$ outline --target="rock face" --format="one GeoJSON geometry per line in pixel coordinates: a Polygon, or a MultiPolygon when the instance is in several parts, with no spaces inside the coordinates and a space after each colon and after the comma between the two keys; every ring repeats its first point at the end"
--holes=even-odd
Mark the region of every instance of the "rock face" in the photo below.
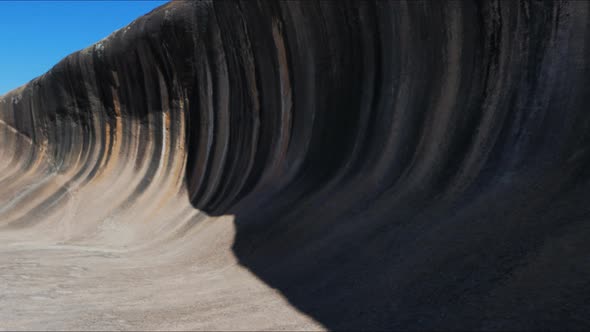
{"type": "MultiPolygon", "coordinates": [[[[164,266],[174,260],[176,266],[209,266],[219,273],[231,265],[229,245],[238,262],[265,283],[279,291],[291,305],[329,329],[590,329],[590,199],[590,2],[421,2],[417,1],[275,2],[184,2],[168,3],[90,47],[67,57],[48,73],[0,98],[0,228],[12,238],[61,243],[65,246],[113,248],[144,259],[157,252],[164,266]],[[235,230],[214,224],[232,215],[235,230]]],[[[256,294],[227,291],[225,301],[257,302],[256,294]]],[[[257,313],[272,315],[272,308],[256,306],[257,313]]],[[[198,283],[207,288],[207,278],[198,283]]]]}

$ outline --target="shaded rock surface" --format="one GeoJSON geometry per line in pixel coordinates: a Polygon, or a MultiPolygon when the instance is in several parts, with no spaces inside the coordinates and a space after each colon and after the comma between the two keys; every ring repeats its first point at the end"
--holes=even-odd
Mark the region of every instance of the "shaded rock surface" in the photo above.
{"type": "MultiPolygon", "coordinates": [[[[590,329],[589,165],[590,161],[590,27],[588,2],[437,2],[403,1],[285,2],[247,1],[168,3],[85,50],[70,55],[44,75],[0,98],[0,236],[6,239],[0,257],[24,257],[33,265],[54,248],[76,252],[76,266],[88,264],[84,251],[119,253],[72,280],[59,268],[57,279],[83,295],[50,297],[53,305],[34,304],[44,296],[25,299],[31,289],[19,278],[3,291],[16,293],[0,302],[23,301],[29,305],[21,321],[6,318],[17,309],[0,311],[8,326],[29,327],[51,306],[64,308],[87,325],[55,325],[68,328],[102,327],[91,314],[99,312],[135,317],[108,328],[315,328],[342,329],[590,329]],[[155,319],[144,319],[113,307],[129,302],[155,319]],[[85,311],[73,307],[97,302],[85,311]],[[96,279],[105,285],[89,290],[96,279]],[[137,281],[138,292],[127,287],[137,281]]],[[[7,272],[31,269],[13,262],[2,265],[7,272]]],[[[41,278],[50,268],[28,271],[41,278]]],[[[32,283],[41,289],[46,278],[32,283]]]]}

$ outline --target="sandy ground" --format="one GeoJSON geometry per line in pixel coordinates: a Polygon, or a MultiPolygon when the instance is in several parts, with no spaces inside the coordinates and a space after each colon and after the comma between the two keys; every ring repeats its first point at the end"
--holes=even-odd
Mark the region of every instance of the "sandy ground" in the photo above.
{"type": "MultiPolygon", "coordinates": [[[[229,248],[216,247],[217,254],[203,256],[197,253],[192,261],[181,255],[187,248],[186,244],[139,251],[125,251],[96,247],[25,241],[17,239],[24,234],[16,232],[3,232],[0,237],[0,327],[4,330],[302,330],[318,330],[323,328],[291,307],[281,294],[270,288],[232,260],[229,248]]],[[[231,217],[218,219],[200,228],[216,228],[215,232],[231,226],[231,217]]]]}

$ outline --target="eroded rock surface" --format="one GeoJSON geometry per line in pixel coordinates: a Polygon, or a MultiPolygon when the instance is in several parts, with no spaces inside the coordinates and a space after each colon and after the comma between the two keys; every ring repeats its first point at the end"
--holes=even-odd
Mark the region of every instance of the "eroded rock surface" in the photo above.
{"type": "Polygon", "coordinates": [[[359,329],[590,329],[590,222],[590,140],[590,2],[547,2],[293,1],[183,2],[164,5],[91,47],[68,56],[46,74],[0,98],[0,314],[3,327],[73,329],[359,329]]]}

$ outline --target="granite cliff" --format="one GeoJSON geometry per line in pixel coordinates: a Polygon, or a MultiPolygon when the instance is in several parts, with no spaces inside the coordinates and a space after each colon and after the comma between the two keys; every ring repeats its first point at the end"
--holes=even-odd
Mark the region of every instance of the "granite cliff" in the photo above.
{"type": "Polygon", "coordinates": [[[140,18],[100,42],[65,58],[46,74],[0,98],[0,233],[6,244],[0,252],[8,276],[4,276],[8,297],[0,302],[21,301],[24,309],[0,309],[9,328],[47,326],[57,328],[256,328],[315,328],[342,329],[590,329],[590,198],[590,2],[548,2],[290,1],[171,2],[140,18]],[[47,308],[57,308],[70,318],[56,319],[47,308]],[[40,278],[37,282],[16,278],[18,274],[40,278]],[[36,296],[50,298],[44,302],[26,300],[36,296]]]}

